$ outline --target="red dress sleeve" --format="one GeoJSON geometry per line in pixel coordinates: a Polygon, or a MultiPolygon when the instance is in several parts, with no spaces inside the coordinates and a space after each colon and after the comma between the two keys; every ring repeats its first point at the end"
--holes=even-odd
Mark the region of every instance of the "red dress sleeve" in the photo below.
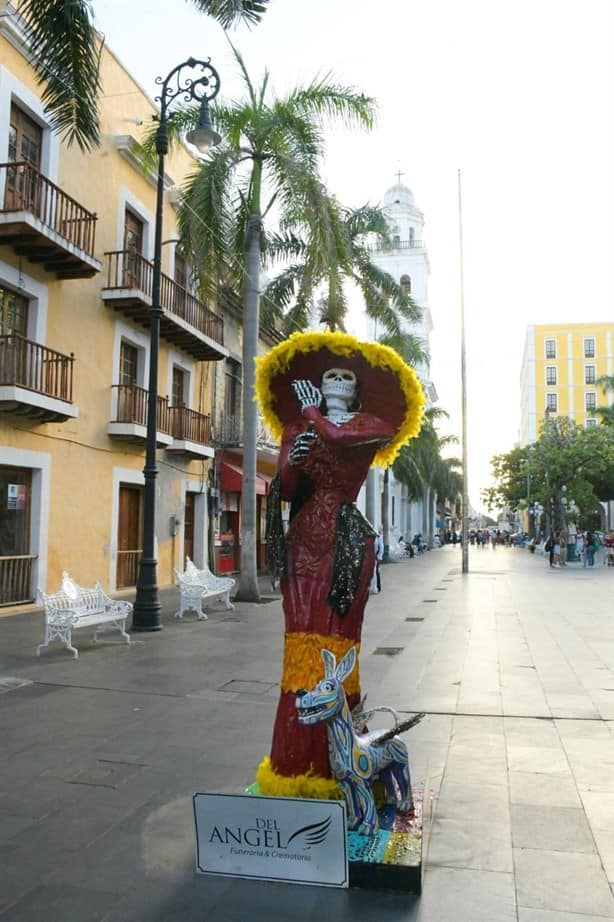
{"type": "Polygon", "coordinates": [[[350,421],[340,426],[336,425],[324,417],[316,406],[311,406],[303,409],[303,415],[323,439],[341,445],[359,445],[375,443],[384,444],[392,439],[395,429],[388,423],[373,415],[359,413],[350,421]]]}

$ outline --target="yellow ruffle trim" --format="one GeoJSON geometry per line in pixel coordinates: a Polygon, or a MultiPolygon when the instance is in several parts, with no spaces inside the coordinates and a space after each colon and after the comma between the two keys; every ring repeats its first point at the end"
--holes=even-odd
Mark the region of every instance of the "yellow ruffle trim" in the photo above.
{"type": "Polygon", "coordinates": [[[401,447],[419,432],[422,424],[425,398],[421,383],[415,371],[405,364],[397,352],[389,347],[378,343],[362,342],[349,334],[338,332],[315,332],[293,334],[261,358],[256,358],[256,374],[255,387],[256,397],[266,424],[276,438],[281,438],[284,426],[274,410],[274,397],[271,387],[271,381],[276,375],[285,372],[295,354],[327,348],[336,355],[348,356],[358,351],[371,366],[390,371],[397,377],[406,400],[406,413],[391,442],[379,449],[375,455],[372,466],[386,467],[392,464],[401,447]]]}
{"type": "Polygon", "coordinates": [[[335,779],[327,779],[316,775],[311,771],[305,774],[286,777],[275,772],[271,765],[270,757],[265,757],[258,768],[256,776],[260,794],[269,796],[292,797],[312,799],[320,799],[343,800],[343,794],[335,779]]]}
{"type": "Polygon", "coordinates": [[[343,684],[347,694],[360,693],[360,681],[358,661],[360,645],[351,639],[310,633],[293,632],[285,634],[283,670],[281,686],[282,692],[295,692],[301,688],[311,690],[324,676],[324,665],[320,651],[325,648],[334,654],[338,663],[352,646],[356,646],[357,656],[356,666],[343,684]]]}

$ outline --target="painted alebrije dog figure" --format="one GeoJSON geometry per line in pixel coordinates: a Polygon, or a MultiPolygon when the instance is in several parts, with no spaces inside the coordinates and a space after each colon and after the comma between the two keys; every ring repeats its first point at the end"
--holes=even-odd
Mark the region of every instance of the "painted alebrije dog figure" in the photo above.
{"type": "Polygon", "coordinates": [[[397,806],[400,811],[409,811],[413,805],[410,783],[407,747],[403,741],[390,733],[375,732],[358,735],[354,731],[352,717],[342,682],[352,673],[356,663],[356,649],[352,647],[337,666],[335,655],[324,648],[321,652],[325,667],[325,676],[312,691],[297,690],[296,704],[299,722],[306,726],[325,721],[327,725],[328,747],[331,772],[342,788],[348,811],[348,827],[371,837],[379,828],[378,817],[372,790],[372,783],[377,776],[385,785],[387,803],[397,806]]]}

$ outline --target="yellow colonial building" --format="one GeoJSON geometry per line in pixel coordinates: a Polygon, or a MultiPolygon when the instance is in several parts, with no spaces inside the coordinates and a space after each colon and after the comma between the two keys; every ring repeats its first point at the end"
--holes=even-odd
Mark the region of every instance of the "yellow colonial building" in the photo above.
{"type": "MultiPolygon", "coordinates": [[[[14,16],[0,16],[0,605],[33,601],[37,588],[54,591],[65,568],[84,586],[99,580],[110,592],[135,584],[141,545],[153,245],[156,179],[142,170],[134,154],[136,139],[151,122],[156,106],[107,48],[102,54],[101,147],[89,154],[67,147],[49,125],[14,16]]],[[[207,491],[214,452],[211,440],[211,407],[218,362],[227,358],[221,317],[192,292],[189,268],[177,253],[176,190],[195,163],[186,148],[167,157],[163,259],[161,342],[159,361],[157,519],[156,529],[160,584],[168,584],[187,553],[198,563],[207,563],[208,520],[207,491]]]]}
{"type": "Polygon", "coordinates": [[[566,416],[582,426],[598,425],[599,419],[595,409],[601,406],[607,406],[612,400],[596,382],[601,376],[614,374],[614,322],[534,325],[528,326],[521,369],[521,405],[520,444],[525,445],[538,439],[546,411],[553,415],[566,416]]]}

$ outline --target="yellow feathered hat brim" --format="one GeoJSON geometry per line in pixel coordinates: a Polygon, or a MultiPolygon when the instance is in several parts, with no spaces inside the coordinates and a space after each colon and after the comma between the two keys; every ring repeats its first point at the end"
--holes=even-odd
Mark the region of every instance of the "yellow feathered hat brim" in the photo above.
{"type": "Polygon", "coordinates": [[[422,386],[414,370],[404,363],[396,351],[379,343],[362,342],[347,333],[335,332],[306,332],[293,334],[261,358],[256,358],[256,397],[266,424],[275,437],[281,438],[284,426],[300,417],[300,408],[292,386],[292,380],[307,379],[319,387],[323,371],[332,367],[346,367],[354,371],[359,381],[361,409],[390,423],[395,431],[393,439],[377,451],[372,465],[386,467],[393,462],[401,447],[419,432],[422,423],[425,400],[422,386]]]}

